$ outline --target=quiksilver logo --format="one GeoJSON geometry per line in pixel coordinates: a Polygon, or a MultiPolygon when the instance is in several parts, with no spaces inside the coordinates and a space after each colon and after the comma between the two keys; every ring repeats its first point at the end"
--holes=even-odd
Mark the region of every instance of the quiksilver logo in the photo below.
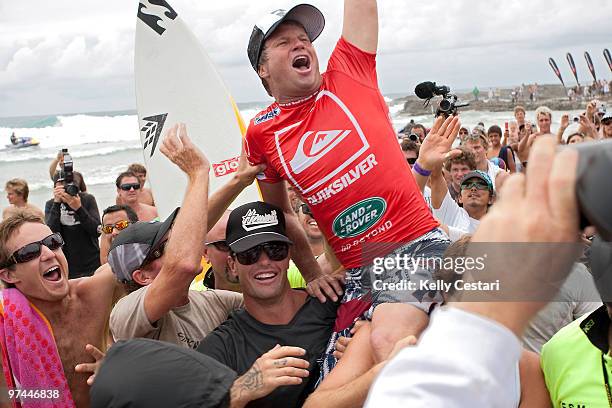
{"type": "Polygon", "coordinates": [[[272,210],[269,214],[260,214],[254,209],[250,209],[242,218],[242,226],[244,230],[249,231],[268,227],[278,225],[278,218],[276,210],[272,210]]]}
{"type": "Polygon", "coordinates": [[[167,115],[167,113],[163,113],[165,114],[156,115],[143,118],[142,120],[147,122],[140,130],[144,135],[143,149],[146,150],[148,146],[151,146],[150,157],[152,157],[155,152],[158,141],[163,129],[164,125],[167,115]]]}

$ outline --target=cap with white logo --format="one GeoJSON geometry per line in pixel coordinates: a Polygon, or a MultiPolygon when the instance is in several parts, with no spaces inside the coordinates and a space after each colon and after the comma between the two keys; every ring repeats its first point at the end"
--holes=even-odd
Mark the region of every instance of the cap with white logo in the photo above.
{"type": "Polygon", "coordinates": [[[273,205],[263,202],[251,202],[238,207],[231,212],[228,219],[226,234],[226,241],[233,252],[242,252],[263,243],[275,241],[286,242],[290,244],[293,242],[287,237],[285,226],[285,219],[281,209],[273,205]]]}
{"type": "Polygon", "coordinates": [[[312,43],[320,34],[324,28],[325,22],[323,14],[314,6],[307,4],[300,4],[287,11],[281,9],[273,11],[265,16],[255,24],[248,44],[247,53],[252,66],[258,72],[259,61],[265,40],[269,37],[282,22],[288,20],[295,21],[302,25],[312,43]]]}

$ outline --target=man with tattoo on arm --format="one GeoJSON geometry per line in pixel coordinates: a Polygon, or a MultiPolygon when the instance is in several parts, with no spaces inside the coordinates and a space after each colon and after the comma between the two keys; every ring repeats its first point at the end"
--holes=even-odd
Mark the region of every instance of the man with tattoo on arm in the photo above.
{"type": "Polygon", "coordinates": [[[321,358],[333,329],[338,303],[330,302],[321,303],[316,298],[308,296],[307,291],[291,289],[287,277],[291,242],[287,236],[283,211],[278,207],[260,201],[239,206],[230,214],[227,225],[226,240],[230,248],[228,266],[230,273],[238,277],[243,291],[245,309],[233,312],[229,319],[212,332],[200,344],[197,350],[232,368],[241,376],[234,383],[231,390],[232,407],[288,407],[301,406],[306,398],[313,390],[319,375],[319,366],[317,360],[321,358]]]}

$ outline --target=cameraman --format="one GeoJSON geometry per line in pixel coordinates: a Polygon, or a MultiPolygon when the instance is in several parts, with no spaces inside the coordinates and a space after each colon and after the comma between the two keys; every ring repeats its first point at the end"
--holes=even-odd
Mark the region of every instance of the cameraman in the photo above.
{"type": "Polygon", "coordinates": [[[60,173],[56,173],[53,177],[54,185],[54,198],[46,202],[45,209],[45,222],[53,232],[59,232],[63,237],[65,244],[63,248],[69,267],[69,278],[77,278],[87,276],[91,276],[100,265],[98,240],[100,220],[97,204],[93,195],[83,192],[81,188],[84,184],[81,173],[74,171],[74,184],[79,192],[73,196],[68,194],[65,189],[64,182],[60,177],[60,173]]]}

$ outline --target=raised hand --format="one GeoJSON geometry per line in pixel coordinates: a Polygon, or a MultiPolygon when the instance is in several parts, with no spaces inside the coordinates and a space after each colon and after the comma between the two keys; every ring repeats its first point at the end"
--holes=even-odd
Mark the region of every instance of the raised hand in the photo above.
{"type": "Polygon", "coordinates": [[[210,163],[206,157],[193,143],[188,136],[185,124],[180,123],[175,125],[169,129],[165,136],[162,144],[160,150],[164,155],[190,177],[192,177],[202,172],[208,173],[210,167],[210,163]]]}
{"type": "Polygon", "coordinates": [[[442,166],[443,161],[455,154],[460,154],[460,150],[451,151],[451,147],[458,134],[461,125],[458,116],[451,116],[445,119],[441,115],[435,121],[432,128],[425,138],[420,148],[419,155],[417,162],[421,168],[430,171],[442,166]]]}

